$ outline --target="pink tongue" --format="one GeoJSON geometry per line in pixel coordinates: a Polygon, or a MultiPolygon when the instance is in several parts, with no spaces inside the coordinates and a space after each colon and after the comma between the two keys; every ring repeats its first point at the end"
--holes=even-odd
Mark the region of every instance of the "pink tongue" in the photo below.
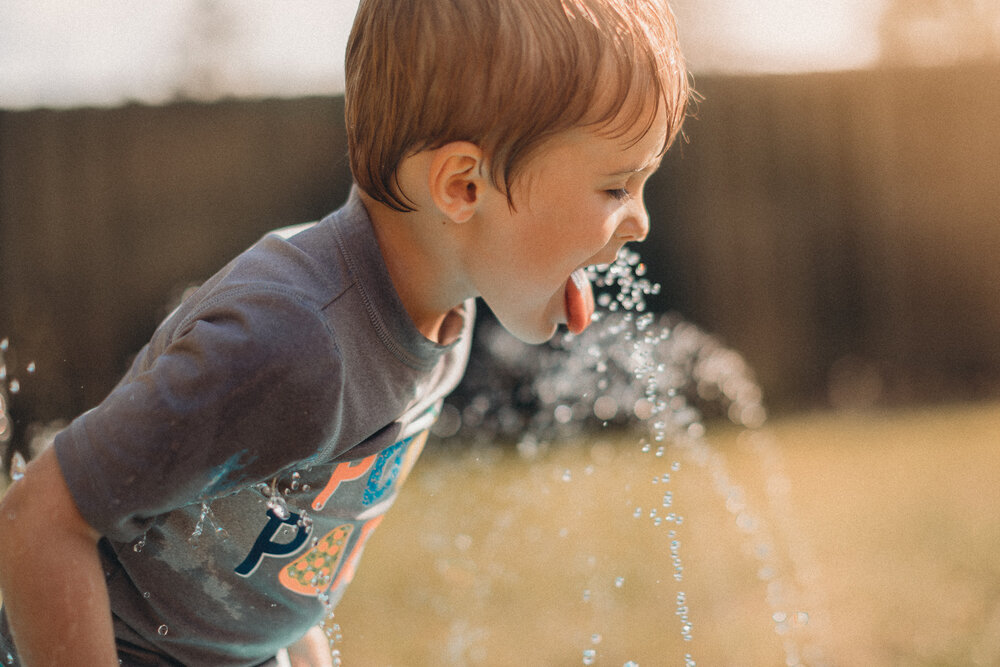
{"type": "Polygon", "coordinates": [[[594,311],[594,298],[592,288],[583,269],[577,269],[570,277],[566,284],[565,293],[565,305],[568,329],[574,334],[580,334],[589,324],[594,311]]]}

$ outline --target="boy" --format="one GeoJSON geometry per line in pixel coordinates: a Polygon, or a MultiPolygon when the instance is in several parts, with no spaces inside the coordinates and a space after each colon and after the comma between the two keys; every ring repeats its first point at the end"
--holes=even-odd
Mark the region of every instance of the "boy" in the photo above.
{"type": "Polygon", "coordinates": [[[467,357],[474,297],[481,297],[507,329],[528,343],[546,341],[562,323],[577,333],[589,324],[595,300],[582,268],[612,261],[623,243],[641,240],[649,229],[641,190],[680,128],[688,92],[671,13],[662,0],[362,0],[348,46],[346,101],[350,159],[356,186],[344,208],[301,232],[269,235],[214,276],[165,320],[125,377],[102,404],[74,421],[10,488],[0,511],[0,585],[4,593],[3,658],[31,665],[271,665],[283,645],[297,664],[330,665],[330,652],[316,628],[353,576],[359,554],[416,458],[442,398],[459,380],[467,357]]]}

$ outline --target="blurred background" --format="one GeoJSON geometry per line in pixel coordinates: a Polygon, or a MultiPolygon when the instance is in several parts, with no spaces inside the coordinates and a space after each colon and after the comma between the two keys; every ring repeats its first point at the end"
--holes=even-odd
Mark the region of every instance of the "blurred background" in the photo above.
{"type": "MultiPolygon", "coordinates": [[[[976,399],[1000,394],[1000,234],[997,178],[1000,168],[1000,6],[992,0],[839,0],[824,3],[679,0],[675,5],[695,82],[704,99],[647,192],[654,230],[641,251],[653,277],[664,286],[656,310],[677,312],[738,348],[756,370],[773,411],[976,399]]],[[[0,13],[0,335],[10,338],[12,362],[36,361],[39,372],[23,386],[21,422],[68,418],[100,401],[149,334],[173,296],[206,276],[269,228],[318,218],[342,203],[349,186],[342,116],[342,56],[356,2],[173,0],[148,6],[125,2],[34,2],[6,0],[0,13]]]]}
{"type": "MultiPolygon", "coordinates": [[[[822,457],[795,462],[800,483],[838,492],[811,477],[846,455],[854,473],[893,461],[886,472],[905,482],[907,461],[922,467],[911,476],[928,484],[906,486],[897,497],[866,476],[857,512],[883,508],[889,496],[909,508],[922,493],[954,503],[935,525],[982,537],[974,564],[946,565],[976,572],[965,584],[983,592],[974,605],[955,602],[971,639],[958,650],[946,641],[911,652],[909,631],[901,630],[850,664],[1000,664],[989,643],[1000,636],[1000,568],[992,556],[1000,542],[996,519],[971,513],[970,504],[995,509],[1000,478],[995,421],[1000,390],[1000,8],[997,0],[674,0],[683,44],[702,101],[646,193],[654,230],[639,252],[662,291],[652,304],[657,312],[675,312],[743,354],[763,388],[765,401],[801,453],[811,442],[822,457]],[[928,418],[939,435],[915,458],[903,441],[924,435],[928,418]],[[942,488],[933,472],[964,460],[942,488]],[[802,426],[818,419],[822,428],[806,437],[802,426]]],[[[0,7],[0,337],[11,422],[0,422],[0,436],[22,449],[34,428],[70,419],[100,401],[179,295],[270,229],[321,217],[344,201],[349,185],[343,121],[342,59],[356,2],[348,0],[164,0],[155,3],[4,0],[0,7]]],[[[908,550],[923,539],[925,514],[912,510],[913,527],[892,549],[908,550]]],[[[825,506],[807,491],[798,500],[807,520],[826,521],[825,506]]],[[[891,510],[862,534],[879,535],[902,519],[891,510]]],[[[925,542],[928,561],[937,563],[942,550],[925,542]]],[[[873,560],[851,572],[879,572],[881,561],[873,560]]],[[[897,608],[885,611],[881,624],[893,624],[897,608]]],[[[948,580],[933,567],[919,576],[948,580]]]]}

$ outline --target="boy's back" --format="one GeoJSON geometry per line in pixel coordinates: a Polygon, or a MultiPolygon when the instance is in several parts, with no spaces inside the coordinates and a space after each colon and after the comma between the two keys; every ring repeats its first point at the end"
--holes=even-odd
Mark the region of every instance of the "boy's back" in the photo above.
{"type": "Polygon", "coordinates": [[[321,621],[325,608],[336,603],[353,574],[354,563],[419,453],[442,397],[456,385],[465,367],[473,317],[467,316],[465,334],[451,346],[438,346],[417,333],[392,288],[364,209],[355,195],[341,211],[288,240],[269,235],[208,281],[165,321],[109,398],[57,436],[54,446],[65,480],[85,520],[106,538],[99,544],[119,641],[134,656],[163,653],[184,664],[249,665],[262,663],[321,621]]]}

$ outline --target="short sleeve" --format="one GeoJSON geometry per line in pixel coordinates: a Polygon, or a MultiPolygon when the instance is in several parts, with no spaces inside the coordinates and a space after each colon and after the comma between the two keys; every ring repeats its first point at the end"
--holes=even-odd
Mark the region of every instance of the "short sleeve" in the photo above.
{"type": "Polygon", "coordinates": [[[268,479],[291,465],[317,455],[337,433],[342,407],[341,367],[336,345],[325,322],[310,305],[285,290],[232,290],[179,324],[159,353],[146,355],[150,359],[131,372],[98,407],[81,416],[56,438],[55,449],[64,475],[83,516],[103,535],[125,542],[143,533],[155,517],[190,503],[227,495],[251,483],[268,479]]]}

